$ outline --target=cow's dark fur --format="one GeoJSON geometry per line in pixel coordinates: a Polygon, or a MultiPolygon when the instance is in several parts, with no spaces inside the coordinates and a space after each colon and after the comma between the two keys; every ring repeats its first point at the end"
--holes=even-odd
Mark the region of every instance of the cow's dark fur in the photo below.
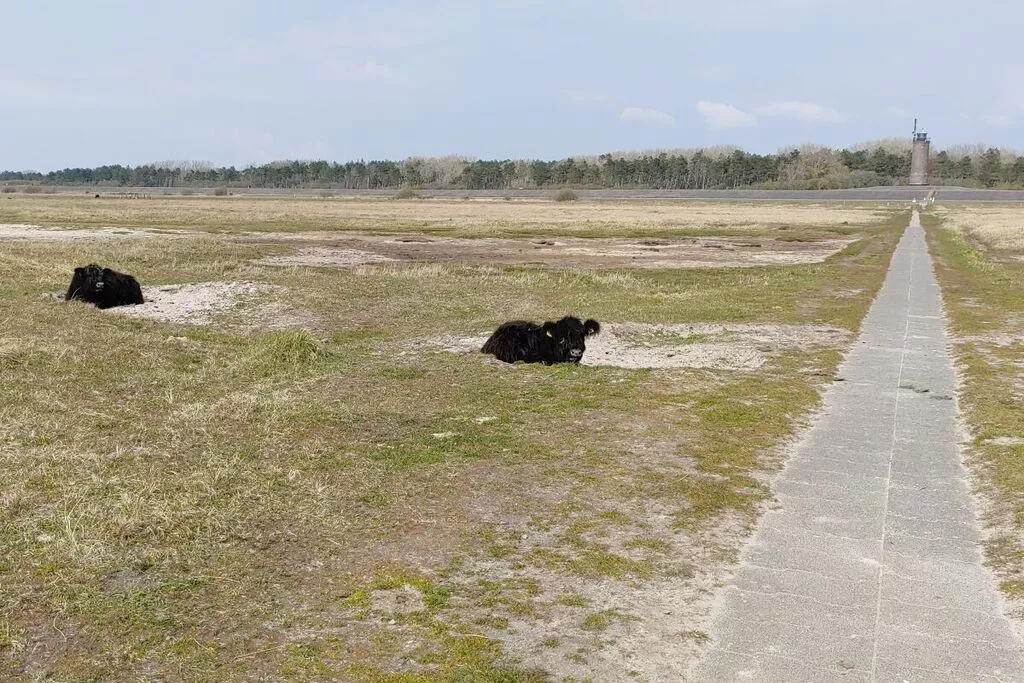
{"type": "Polygon", "coordinates": [[[140,285],[134,277],[94,264],[88,266],[75,268],[72,280],[65,296],[65,300],[80,300],[95,304],[99,308],[104,309],[119,306],[144,303],[140,285]]]}
{"type": "Polygon", "coordinates": [[[500,325],[483,346],[481,352],[490,354],[507,363],[521,362],[550,365],[556,363],[579,363],[585,350],[585,337],[599,333],[600,324],[591,318],[582,323],[579,318],[567,316],[556,322],[537,324],[526,321],[509,321],[500,325]]]}

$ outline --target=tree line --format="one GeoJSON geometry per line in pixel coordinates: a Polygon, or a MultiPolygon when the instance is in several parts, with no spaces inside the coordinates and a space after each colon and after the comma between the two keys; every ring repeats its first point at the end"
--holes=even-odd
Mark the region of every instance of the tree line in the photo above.
{"type": "MultiPolygon", "coordinates": [[[[832,189],[906,184],[910,170],[910,147],[900,144],[837,150],[818,147],[807,147],[763,155],[724,149],[600,155],[556,160],[473,160],[454,157],[412,158],[401,161],[281,161],[238,169],[193,162],[148,164],[137,166],[109,165],[92,168],[68,168],[47,173],[0,171],[0,182],[51,185],[81,185],[170,188],[239,187],[266,188],[381,189],[406,187],[502,190],[534,188],[702,189],[762,188],[769,189],[832,189]]],[[[989,147],[972,155],[961,150],[932,153],[929,177],[932,183],[981,187],[1024,187],[1024,157],[989,147]]]]}

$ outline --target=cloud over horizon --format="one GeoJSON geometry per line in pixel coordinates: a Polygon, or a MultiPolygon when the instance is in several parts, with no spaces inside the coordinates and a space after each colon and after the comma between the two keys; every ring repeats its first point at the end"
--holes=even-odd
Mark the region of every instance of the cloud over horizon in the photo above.
{"type": "Polygon", "coordinates": [[[703,118],[707,127],[713,130],[725,130],[753,126],[757,123],[756,117],[749,113],[729,104],[701,100],[696,103],[696,110],[703,118]]]}
{"type": "Polygon", "coordinates": [[[635,107],[626,107],[620,115],[621,121],[651,124],[664,125],[673,125],[676,119],[671,115],[665,112],[654,109],[635,107]]]}
{"type": "Polygon", "coordinates": [[[793,101],[783,101],[753,108],[753,112],[760,116],[782,118],[812,123],[821,123],[836,124],[845,122],[847,118],[833,108],[809,102],[793,101]]]}

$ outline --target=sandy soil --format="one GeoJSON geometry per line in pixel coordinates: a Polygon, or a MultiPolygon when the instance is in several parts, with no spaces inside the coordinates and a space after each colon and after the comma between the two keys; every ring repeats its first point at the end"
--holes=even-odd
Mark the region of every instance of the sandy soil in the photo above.
{"type": "Polygon", "coordinates": [[[284,266],[345,267],[373,263],[394,261],[394,259],[370,252],[355,249],[335,248],[310,248],[300,250],[290,255],[270,256],[251,261],[255,264],[261,265],[284,266]]]}
{"type": "Polygon", "coordinates": [[[1001,436],[984,440],[983,443],[1001,446],[1019,446],[1024,445],[1024,438],[1020,437],[1001,436]]]}
{"type": "Polygon", "coordinates": [[[236,304],[276,289],[274,286],[256,283],[234,282],[209,282],[204,283],[143,287],[144,304],[107,309],[108,312],[133,317],[149,318],[173,323],[206,324],[211,323],[216,315],[231,310],[236,304]]]}
{"type": "MultiPolygon", "coordinates": [[[[544,595],[577,595],[587,602],[586,610],[552,602],[538,615],[510,613],[508,630],[483,630],[500,641],[525,666],[557,673],[560,680],[618,681],[627,677],[627,672],[637,672],[631,678],[644,681],[683,681],[686,664],[698,654],[704,632],[710,629],[708,614],[715,589],[725,576],[719,563],[708,561],[699,569],[688,563],[713,549],[725,548],[744,532],[723,520],[720,543],[699,541],[671,528],[674,518],[667,511],[638,504],[632,512],[648,524],[647,533],[668,543],[667,555],[678,558],[677,576],[644,581],[586,580],[555,572],[549,572],[505,560],[482,561],[466,569],[469,577],[495,582],[535,581],[544,595]],[[588,624],[583,617],[597,613],[608,614],[607,623],[597,628],[588,624]],[[585,660],[576,658],[585,652],[585,660]]],[[[520,548],[522,553],[560,547],[558,536],[562,528],[546,532],[532,531],[523,535],[520,548]]],[[[599,541],[619,556],[640,557],[627,546],[631,533],[614,531],[600,536],[599,541]]]]}
{"type": "Polygon", "coordinates": [[[12,224],[0,224],[0,241],[69,242],[103,239],[128,238],[141,238],[159,236],[183,236],[197,234],[187,230],[164,230],[158,231],[109,227],[81,229],[65,228],[46,228],[34,225],[12,224]]]}
{"type": "MultiPolygon", "coordinates": [[[[851,335],[849,331],[831,326],[715,324],[663,325],[628,322],[624,323],[604,323],[600,334],[588,340],[582,365],[601,365],[637,369],[698,368],[732,370],[753,370],[762,366],[772,355],[791,349],[829,348],[845,346],[851,335]]],[[[477,353],[489,335],[463,336],[447,335],[413,342],[408,346],[414,352],[418,350],[438,349],[460,354],[477,353]]]]}
{"type": "Polygon", "coordinates": [[[346,266],[393,260],[471,263],[499,263],[549,265],[558,267],[659,268],[745,267],[813,263],[821,261],[853,242],[854,238],[795,241],[770,238],[711,237],[660,239],[623,238],[480,238],[472,239],[441,237],[357,235],[334,233],[281,233],[252,235],[236,238],[248,242],[303,243],[321,245],[329,241],[329,246],[304,246],[291,255],[266,257],[254,262],[267,265],[346,266]]]}

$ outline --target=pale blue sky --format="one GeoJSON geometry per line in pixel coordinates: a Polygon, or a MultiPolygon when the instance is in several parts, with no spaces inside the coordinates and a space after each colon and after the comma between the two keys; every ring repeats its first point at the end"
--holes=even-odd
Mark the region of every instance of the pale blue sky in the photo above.
{"type": "Polygon", "coordinates": [[[0,74],[0,169],[45,169],[183,159],[240,165],[287,158],[341,160],[455,154],[487,158],[552,158],[627,149],[735,144],[759,153],[801,143],[844,145],[882,137],[908,136],[916,114],[937,146],[982,142],[1024,149],[1024,54],[1020,50],[1024,3],[1007,0],[908,2],[901,0],[630,0],[338,1],[178,0],[174,2],[37,0],[5,4],[0,17],[0,41],[5,57],[0,74]]]}

